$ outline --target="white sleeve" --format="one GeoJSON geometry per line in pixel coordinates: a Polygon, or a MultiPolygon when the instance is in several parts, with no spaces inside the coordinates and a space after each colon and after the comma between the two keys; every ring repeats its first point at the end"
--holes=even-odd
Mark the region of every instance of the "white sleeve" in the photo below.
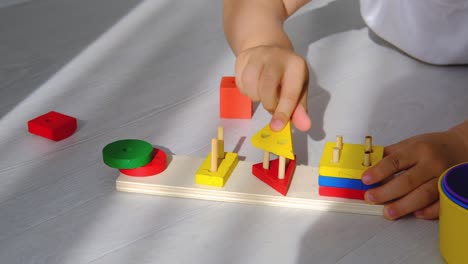
{"type": "Polygon", "coordinates": [[[456,64],[468,64],[468,0],[360,0],[361,6],[361,14],[367,25],[379,36],[397,47],[411,56],[428,63],[441,65],[456,64]]]}

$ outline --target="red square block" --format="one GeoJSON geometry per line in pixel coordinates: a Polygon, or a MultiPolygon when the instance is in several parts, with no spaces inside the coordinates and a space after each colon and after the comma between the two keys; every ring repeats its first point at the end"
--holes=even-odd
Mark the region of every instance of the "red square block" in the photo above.
{"type": "Polygon", "coordinates": [[[56,141],[59,141],[68,137],[72,135],[76,131],[77,127],[77,122],[76,118],[69,116],[53,111],[52,111],[28,121],[28,131],[33,134],[56,141]]]}
{"type": "Polygon", "coordinates": [[[220,87],[220,117],[223,118],[244,119],[248,119],[252,118],[253,108],[253,104],[251,99],[247,96],[241,94],[236,85],[235,81],[235,77],[222,77],[220,87]]]}
{"type": "Polygon", "coordinates": [[[286,196],[290,186],[292,180],[296,165],[296,160],[289,160],[286,166],[285,177],[284,179],[278,179],[279,159],[275,159],[270,161],[269,169],[263,169],[263,162],[252,165],[252,174],[265,183],[280,193],[284,196],[286,196]]]}
{"type": "Polygon", "coordinates": [[[364,197],[366,190],[359,190],[346,188],[330,187],[323,186],[319,186],[319,195],[323,196],[327,196],[352,199],[364,200],[364,197]]]}

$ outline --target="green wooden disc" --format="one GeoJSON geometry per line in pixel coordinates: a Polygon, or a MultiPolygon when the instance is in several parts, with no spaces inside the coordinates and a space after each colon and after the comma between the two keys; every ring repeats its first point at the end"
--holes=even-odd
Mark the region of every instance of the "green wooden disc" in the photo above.
{"type": "Polygon", "coordinates": [[[130,139],[126,139],[113,142],[109,144],[104,147],[102,152],[103,156],[103,160],[105,164],[113,168],[122,169],[130,169],[137,168],[143,166],[147,164],[151,161],[152,157],[153,148],[151,144],[147,142],[142,140],[130,139]]]}

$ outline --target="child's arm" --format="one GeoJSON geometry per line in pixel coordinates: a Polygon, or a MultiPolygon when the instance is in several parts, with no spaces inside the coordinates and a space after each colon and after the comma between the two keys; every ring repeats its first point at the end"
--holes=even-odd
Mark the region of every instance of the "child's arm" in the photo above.
{"type": "Polygon", "coordinates": [[[372,203],[385,203],[384,216],[389,219],[395,219],[413,212],[416,217],[427,219],[437,218],[439,214],[439,208],[437,182],[439,177],[446,169],[459,163],[468,162],[468,120],[444,132],[425,134],[413,137],[396,144],[386,147],[384,159],[375,166],[364,172],[362,181],[367,184],[372,184],[388,178],[389,181],[380,187],[367,191],[366,200],[372,203]],[[393,179],[389,178],[400,171],[400,175],[393,179]]]}
{"type": "Polygon", "coordinates": [[[305,131],[310,128],[311,123],[307,113],[307,101],[308,69],[305,60],[294,52],[291,42],[283,28],[284,21],[298,9],[309,1],[305,0],[224,0],[223,18],[225,35],[232,49],[237,56],[236,65],[236,82],[241,92],[247,95],[255,101],[261,101],[266,110],[272,113],[271,128],[276,131],[282,129],[292,116],[293,125],[300,130],[305,131]]]}

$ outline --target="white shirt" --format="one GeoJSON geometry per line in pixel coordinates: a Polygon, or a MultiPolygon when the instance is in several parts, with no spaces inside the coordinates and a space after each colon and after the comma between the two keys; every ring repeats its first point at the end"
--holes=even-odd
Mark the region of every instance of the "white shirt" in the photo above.
{"type": "Polygon", "coordinates": [[[428,63],[441,65],[454,64],[468,64],[468,0],[360,0],[361,4],[361,13],[367,25],[378,35],[382,38],[391,43],[409,55],[428,63]]]}

